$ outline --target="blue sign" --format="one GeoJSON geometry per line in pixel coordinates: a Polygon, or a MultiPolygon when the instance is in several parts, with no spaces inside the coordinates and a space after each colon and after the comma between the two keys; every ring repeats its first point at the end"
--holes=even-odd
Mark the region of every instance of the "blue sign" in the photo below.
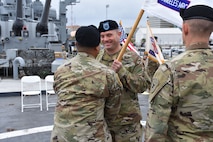
{"type": "Polygon", "coordinates": [[[188,0],[158,0],[158,3],[169,8],[174,10],[178,12],[179,12],[180,8],[186,9],[190,3],[190,1],[188,0]]]}

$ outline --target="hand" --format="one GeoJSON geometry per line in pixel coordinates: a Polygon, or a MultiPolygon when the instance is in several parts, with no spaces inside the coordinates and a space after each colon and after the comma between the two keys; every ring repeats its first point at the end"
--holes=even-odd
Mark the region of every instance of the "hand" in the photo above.
{"type": "Polygon", "coordinates": [[[111,67],[116,73],[119,71],[122,66],[122,62],[118,61],[119,60],[114,60],[114,61],[111,67]]]}

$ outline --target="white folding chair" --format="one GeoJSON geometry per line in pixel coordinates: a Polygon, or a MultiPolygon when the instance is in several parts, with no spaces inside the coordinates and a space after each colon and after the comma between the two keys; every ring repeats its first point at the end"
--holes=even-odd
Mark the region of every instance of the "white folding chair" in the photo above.
{"type": "Polygon", "coordinates": [[[41,83],[41,79],[40,77],[36,75],[31,75],[33,76],[23,76],[21,79],[21,110],[23,113],[25,107],[26,108],[31,108],[40,107],[40,111],[42,111],[42,100],[41,83]],[[39,100],[36,101],[35,99],[35,96],[38,96],[39,100]],[[34,97],[32,97],[33,95],[34,97]]]}
{"type": "Polygon", "coordinates": [[[56,100],[54,98],[54,102],[51,101],[50,103],[50,97],[51,95],[55,95],[55,92],[53,88],[54,76],[55,75],[47,75],[45,78],[45,84],[46,98],[46,108],[48,112],[49,107],[57,105],[56,104],[56,100]]]}

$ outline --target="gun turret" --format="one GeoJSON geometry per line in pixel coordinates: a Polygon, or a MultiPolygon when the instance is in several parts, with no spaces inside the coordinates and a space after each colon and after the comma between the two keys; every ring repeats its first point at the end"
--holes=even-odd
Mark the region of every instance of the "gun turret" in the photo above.
{"type": "Polygon", "coordinates": [[[46,0],[45,5],[43,10],[41,19],[39,23],[38,23],[36,27],[36,31],[37,35],[39,32],[41,36],[43,34],[48,34],[48,19],[50,6],[51,0],[46,0]]]}
{"type": "Polygon", "coordinates": [[[22,8],[23,10],[22,5],[22,0],[17,0],[16,7],[16,12],[17,16],[16,14],[16,19],[14,23],[13,24],[12,29],[14,33],[15,36],[21,36],[21,32],[24,24],[22,19],[23,17],[23,12],[22,8]]]}

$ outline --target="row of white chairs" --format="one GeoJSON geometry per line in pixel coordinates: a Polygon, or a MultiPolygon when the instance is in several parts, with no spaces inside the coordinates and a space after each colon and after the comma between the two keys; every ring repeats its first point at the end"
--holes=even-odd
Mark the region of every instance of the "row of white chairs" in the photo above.
{"type": "MultiPolygon", "coordinates": [[[[31,75],[33,76],[23,76],[21,79],[21,110],[23,113],[25,107],[26,108],[32,108],[39,107],[41,112],[42,110],[42,92],[41,83],[41,79],[40,77],[36,75],[31,75]],[[36,102],[35,99],[31,99],[30,95],[31,96],[37,96],[38,98],[38,100],[36,102]]],[[[56,104],[56,102],[50,102],[49,99],[50,96],[55,94],[53,87],[54,77],[53,75],[48,75],[45,77],[45,81],[46,103],[46,108],[48,112],[49,108],[49,107],[57,105],[56,104]]]]}

